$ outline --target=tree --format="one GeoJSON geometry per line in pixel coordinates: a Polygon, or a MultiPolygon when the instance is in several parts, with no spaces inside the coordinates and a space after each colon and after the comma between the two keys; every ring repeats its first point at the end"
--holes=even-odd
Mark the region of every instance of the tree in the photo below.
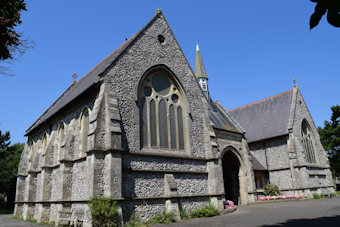
{"type": "Polygon", "coordinates": [[[315,11],[311,16],[310,19],[310,29],[315,28],[313,27],[317,26],[323,15],[327,13],[327,17],[328,23],[334,26],[335,27],[340,27],[340,1],[338,0],[311,0],[312,2],[316,2],[315,11]]]}
{"type": "Polygon", "coordinates": [[[8,131],[4,133],[6,134],[2,134],[2,133],[0,129],[0,153],[2,149],[3,151],[10,143],[10,133],[8,131]]]}
{"type": "Polygon", "coordinates": [[[24,3],[24,0],[1,0],[0,3],[0,60],[13,59],[15,52],[23,53],[26,48],[27,48],[26,41],[22,39],[22,34],[15,31],[15,27],[22,23],[21,19],[21,15],[22,11],[26,11],[26,3],[24,3]]]}
{"type": "Polygon", "coordinates": [[[10,146],[10,134],[11,133],[7,132],[3,135],[0,130],[0,167],[1,165],[0,172],[0,194],[5,194],[7,197],[7,208],[13,208],[14,204],[16,188],[16,183],[18,167],[22,151],[23,151],[24,145],[23,143],[17,143],[10,146]]]}
{"type": "Polygon", "coordinates": [[[331,121],[332,122],[326,121],[325,120],[324,127],[323,128],[319,127],[318,130],[320,137],[321,142],[328,155],[333,174],[333,175],[338,176],[340,176],[340,123],[339,125],[340,119],[340,105],[336,105],[331,107],[332,112],[331,121]]]}

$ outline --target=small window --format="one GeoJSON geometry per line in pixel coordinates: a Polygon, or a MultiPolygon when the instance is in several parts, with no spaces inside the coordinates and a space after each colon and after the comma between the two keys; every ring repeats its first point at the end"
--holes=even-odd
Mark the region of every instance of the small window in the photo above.
{"type": "Polygon", "coordinates": [[[81,122],[81,149],[84,154],[87,150],[88,141],[89,125],[89,114],[88,109],[85,109],[82,115],[81,122]]]}
{"type": "Polygon", "coordinates": [[[65,124],[61,123],[59,128],[58,139],[59,140],[58,143],[58,156],[59,160],[61,159],[62,151],[62,146],[64,139],[65,134],[64,125],[65,124]]]}
{"type": "Polygon", "coordinates": [[[310,129],[310,127],[307,121],[305,120],[303,120],[301,128],[302,142],[305,155],[307,163],[316,164],[316,158],[314,150],[313,139],[312,133],[310,129]]]}
{"type": "Polygon", "coordinates": [[[44,154],[46,151],[47,137],[46,135],[45,135],[42,142],[42,153],[44,154]]]}
{"type": "Polygon", "coordinates": [[[169,74],[163,71],[156,71],[145,77],[141,84],[139,97],[140,109],[140,136],[141,148],[158,148],[172,150],[184,150],[185,148],[184,131],[185,129],[183,117],[184,115],[183,110],[183,96],[175,83],[171,78],[169,74]]]}

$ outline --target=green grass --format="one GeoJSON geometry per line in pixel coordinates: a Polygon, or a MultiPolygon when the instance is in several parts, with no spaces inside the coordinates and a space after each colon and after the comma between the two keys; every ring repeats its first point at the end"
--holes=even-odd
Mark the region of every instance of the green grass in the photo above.
{"type": "Polygon", "coordinates": [[[13,216],[12,218],[18,220],[24,221],[25,220],[21,217],[17,216],[13,216]]]}
{"type": "Polygon", "coordinates": [[[28,218],[24,221],[31,223],[37,223],[37,220],[29,218],[28,218]]]}
{"type": "Polygon", "coordinates": [[[340,195],[340,191],[336,191],[336,194],[339,195],[340,195]]]}

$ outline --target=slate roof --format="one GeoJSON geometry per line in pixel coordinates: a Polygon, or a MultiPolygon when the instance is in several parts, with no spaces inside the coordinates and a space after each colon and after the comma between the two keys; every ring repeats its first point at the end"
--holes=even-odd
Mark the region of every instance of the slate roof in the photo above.
{"type": "Polygon", "coordinates": [[[291,90],[280,94],[276,95],[253,103],[230,110],[228,112],[242,127],[246,131],[245,136],[249,143],[288,134],[288,126],[291,106],[293,90],[291,90]]]}
{"type": "Polygon", "coordinates": [[[253,170],[267,170],[267,169],[264,164],[261,163],[263,162],[261,162],[251,153],[250,152],[252,162],[253,170]]]}
{"type": "Polygon", "coordinates": [[[162,11],[157,11],[156,15],[139,31],[126,41],[90,71],[78,81],[74,84],[69,87],[35,122],[26,130],[26,136],[40,125],[45,122],[58,112],[64,107],[69,104],[86,91],[93,86],[99,82],[100,78],[100,74],[104,72],[124,51],[144,30],[162,11]]]}
{"type": "Polygon", "coordinates": [[[234,132],[241,133],[236,126],[235,126],[227,112],[222,111],[217,105],[217,104],[210,101],[209,112],[209,117],[212,123],[213,123],[213,127],[224,130],[232,131],[234,132]]]}

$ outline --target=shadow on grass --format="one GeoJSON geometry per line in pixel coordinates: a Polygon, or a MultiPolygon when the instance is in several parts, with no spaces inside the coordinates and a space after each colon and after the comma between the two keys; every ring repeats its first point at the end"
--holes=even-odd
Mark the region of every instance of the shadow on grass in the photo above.
{"type": "Polygon", "coordinates": [[[312,219],[291,219],[283,223],[279,223],[274,225],[264,225],[261,227],[300,227],[323,226],[340,226],[340,215],[336,215],[338,216],[324,217],[323,217],[312,219]]]}

